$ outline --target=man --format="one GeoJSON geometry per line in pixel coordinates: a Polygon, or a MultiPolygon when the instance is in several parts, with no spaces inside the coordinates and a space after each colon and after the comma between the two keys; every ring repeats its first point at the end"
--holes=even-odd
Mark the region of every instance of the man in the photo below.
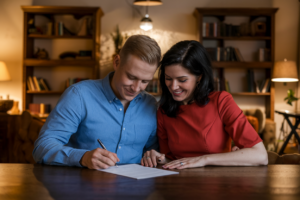
{"type": "Polygon", "coordinates": [[[33,152],[33,156],[36,162],[54,165],[77,166],[83,166],[92,169],[101,169],[113,166],[117,163],[121,164],[130,163],[139,163],[141,159],[143,152],[152,148],[156,148],[157,143],[156,132],[156,101],[154,97],[143,91],[152,79],[161,58],[161,52],[160,48],[156,42],[148,36],[140,35],[136,35],[128,38],[121,51],[114,59],[113,65],[115,72],[111,73],[102,80],[91,80],[85,81],[72,85],[64,92],[57,105],[50,114],[40,133],[35,145],[33,152]],[[100,139],[107,149],[102,149],[96,139],[100,139]]]}

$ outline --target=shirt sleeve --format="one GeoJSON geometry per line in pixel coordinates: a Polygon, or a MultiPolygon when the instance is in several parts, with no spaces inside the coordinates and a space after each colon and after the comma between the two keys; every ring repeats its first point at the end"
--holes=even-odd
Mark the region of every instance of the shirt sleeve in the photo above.
{"type": "Polygon", "coordinates": [[[176,158],[172,153],[170,149],[169,150],[168,140],[168,136],[166,131],[164,127],[164,123],[162,110],[160,107],[157,112],[157,133],[159,144],[160,152],[166,155],[166,157],[172,160],[175,160],[176,158]]]}
{"type": "Polygon", "coordinates": [[[41,163],[53,165],[73,166],[77,166],[81,167],[80,163],[79,163],[84,153],[89,150],[77,149],[66,146],[72,134],[76,133],[79,125],[84,114],[84,111],[80,94],[76,88],[71,85],[64,93],[56,106],[52,111],[46,121],[40,132],[37,140],[35,141],[34,146],[33,155],[34,159],[37,163],[41,163]]]}
{"type": "Polygon", "coordinates": [[[240,148],[249,148],[262,141],[258,134],[257,133],[248,121],[246,117],[243,113],[242,111],[237,105],[230,94],[226,92],[221,92],[218,101],[218,108],[220,117],[223,122],[225,126],[225,130],[230,136],[233,140],[236,146],[240,148]]]}

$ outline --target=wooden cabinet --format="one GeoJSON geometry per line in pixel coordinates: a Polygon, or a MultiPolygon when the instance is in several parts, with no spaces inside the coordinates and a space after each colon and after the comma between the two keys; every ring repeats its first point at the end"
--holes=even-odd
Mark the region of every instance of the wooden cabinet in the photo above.
{"type": "Polygon", "coordinates": [[[223,48],[230,47],[239,51],[242,56],[242,59],[237,58],[233,59],[221,59],[217,57],[211,61],[215,76],[221,81],[221,90],[225,89],[225,79],[227,78],[231,88],[231,93],[238,104],[237,99],[241,99],[242,102],[252,104],[252,107],[255,106],[255,102],[259,102],[263,106],[267,118],[274,120],[274,83],[271,82],[269,92],[260,93],[247,90],[247,70],[254,70],[254,77],[265,79],[271,79],[272,70],[274,62],[275,28],[275,14],[278,8],[196,8],[194,14],[196,21],[197,36],[199,41],[207,48],[217,48],[216,52],[223,48]],[[260,50],[269,55],[266,59],[261,59],[259,54],[260,50]]]}
{"type": "Polygon", "coordinates": [[[80,76],[85,76],[79,78],[84,78],[95,79],[99,77],[100,41],[100,21],[103,14],[101,8],[95,7],[38,6],[21,6],[24,13],[23,60],[23,82],[22,86],[23,96],[23,110],[29,109],[29,103],[42,103],[55,105],[65,88],[65,83],[68,78],[74,78],[80,76]],[[51,91],[30,91],[27,85],[28,76],[32,77],[35,76],[46,80],[50,86],[51,91]],[[79,52],[79,50],[89,51],[92,54],[86,57],[61,59],[60,55],[65,52],[79,52]],[[48,59],[38,59],[36,54],[37,48],[44,49],[48,52],[48,59]],[[70,21],[73,21],[71,26],[67,26],[70,21]],[[70,31],[70,27],[77,31],[70,31]],[[83,18],[88,18],[83,20],[83,18]]]}

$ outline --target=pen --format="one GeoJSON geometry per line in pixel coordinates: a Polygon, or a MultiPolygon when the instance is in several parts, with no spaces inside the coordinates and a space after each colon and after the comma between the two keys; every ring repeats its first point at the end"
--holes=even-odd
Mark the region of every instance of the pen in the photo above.
{"type": "MultiPolygon", "coordinates": [[[[100,139],[97,139],[98,142],[103,149],[107,150],[103,143],[102,143],[100,139]]],[[[118,167],[116,163],[115,165],[117,167],[118,167]]]]}

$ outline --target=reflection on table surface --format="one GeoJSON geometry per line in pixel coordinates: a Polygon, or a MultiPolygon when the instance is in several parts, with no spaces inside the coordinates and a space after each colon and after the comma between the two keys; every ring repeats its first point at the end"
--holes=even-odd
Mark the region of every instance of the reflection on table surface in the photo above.
{"type": "Polygon", "coordinates": [[[138,180],[84,168],[23,164],[0,164],[0,200],[13,199],[119,199],[194,199],[289,199],[299,199],[300,193],[300,165],[279,165],[252,167],[210,167],[180,170],[180,174],[148,179],[138,180]]]}

